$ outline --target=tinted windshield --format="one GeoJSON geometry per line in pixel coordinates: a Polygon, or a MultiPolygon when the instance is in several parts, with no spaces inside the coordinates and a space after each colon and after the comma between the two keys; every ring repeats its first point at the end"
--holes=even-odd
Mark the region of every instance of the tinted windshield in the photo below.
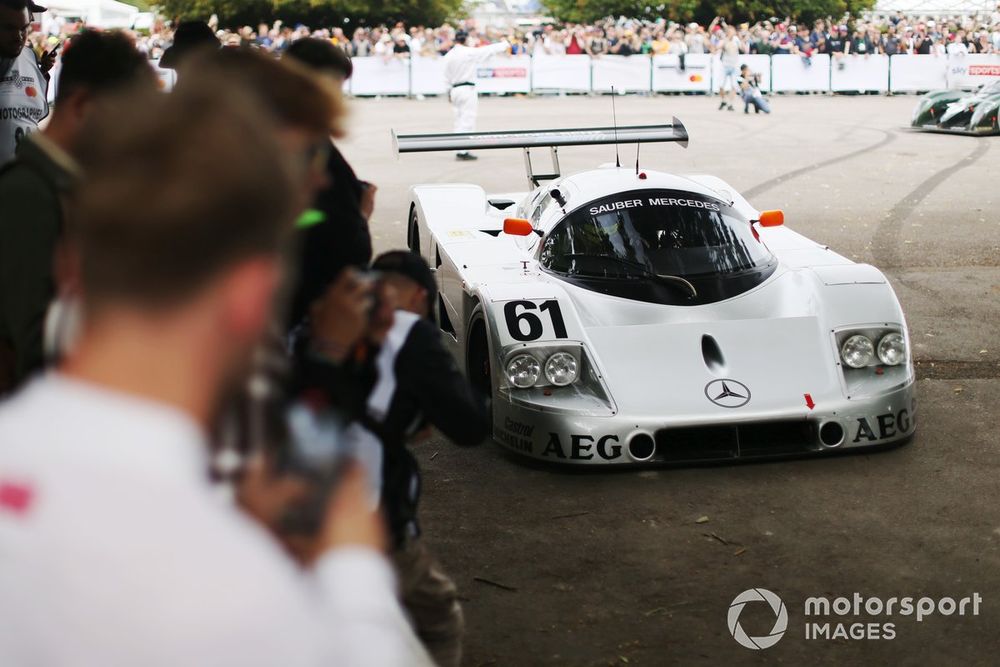
{"type": "Polygon", "coordinates": [[[540,263],[544,268],[568,281],[592,290],[641,301],[677,305],[696,305],[710,303],[735,296],[761,283],[776,269],[777,261],[764,244],[760,242],[747,219],[721,200],[685,192],[666,190],[636,190],[596,200],[569,213],[544,239],[540,252],[540,263]]]}
{"type": "Polygon", "coordinates": [[[720,200],[675,191],[645,190],[621,194],[595,201],[574,211],[545,238],[540,260],[546,268],[559,273],[608,277],[642,277],[644,273],[664,274],[688,278],[716,274],[738,273],[766,266],[774,260],[771,254],[755,237],[748,220],[720,200]]]}

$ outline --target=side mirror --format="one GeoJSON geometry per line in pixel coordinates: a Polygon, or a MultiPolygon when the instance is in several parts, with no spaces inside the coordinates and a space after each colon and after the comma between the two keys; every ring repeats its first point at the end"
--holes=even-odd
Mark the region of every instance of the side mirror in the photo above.
{"type": "Polygon", "coordinates": [[[768,210],[760,212],[759,221],[761,227],[773,227],[782,226],[784,222],[784,215],[782,210],[768,210]]]}
{"type": "Polygon", "coordinates": [[[503,226],[503,232],[508,235],[519,236],[527,236],[533,233],[533,226],[529,220],[521,218],[505,218],[503,226]]]}

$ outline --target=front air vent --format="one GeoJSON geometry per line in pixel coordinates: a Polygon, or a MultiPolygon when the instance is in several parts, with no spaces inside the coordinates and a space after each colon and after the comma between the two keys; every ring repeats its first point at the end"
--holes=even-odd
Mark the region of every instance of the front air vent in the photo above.
{"type": "Polygon", "coordinates": [[[725,362],[720,347],[712,335],[705,334],[702,338],[702,351],[704,361],[709,370],[715,373],[719,373],[723,371],[725,367],[725,362]]]}

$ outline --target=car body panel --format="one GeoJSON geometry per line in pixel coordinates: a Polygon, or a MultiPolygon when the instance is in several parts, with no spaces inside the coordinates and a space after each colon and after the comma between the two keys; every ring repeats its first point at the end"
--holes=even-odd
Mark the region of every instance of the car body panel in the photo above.
{"type": "Polygon", "coordinates": [[[923,96],[914,111],[911,121],[912,128],[929,131],[976,135],[1000,135],[1000,120],[998,120],[998,108],[1000,108],[1000,80],[983,85],[975,92],[953,90],[933,91],[923,96]]]}

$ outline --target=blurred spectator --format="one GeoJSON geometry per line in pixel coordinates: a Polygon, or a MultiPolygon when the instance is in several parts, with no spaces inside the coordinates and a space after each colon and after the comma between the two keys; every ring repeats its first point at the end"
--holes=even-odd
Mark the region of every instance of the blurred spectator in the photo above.
{"type": "MultiPolygon", "coordinates": [[[[189,56],[202,50],[215,49],[219,48],[220,41],[210,27],[203,22],[195,21],[188,21],[179,24],[174,34],[172,45],[164,51],[159,63],[159,67],[177,70],[185,59],[189,56]]],[[[270,39],[266,43],[270,45],[270,39]]]]}
{"type": "MultiPolygon", "coordinates": [[[[301,284],[297,288],[291,304],[289,322],[294,326],[302,321],[310,306],[346,267],[367,268],[372,256],[372,245],[368,221],[374,209],[376,187],[372,184],[358,179],[351,167],[335,145],[331,144],[326,166],[329,184],[318,193],[313,208],[319,215],[301,229],[302,240],[300,250],[304,257],[299,268],[301,284]]],[[[352,63],[343,52],[326,41],[308,38],[294,42],[286,52],[285,58],[302,63],[329,80],[332,88],[339,91],[352,73],[352,63]]]]}
{"type": "Polygon", "coordinates": [[[26,136],[21,142],[16,159],[0,169],[0,253],[0,344],[14,359],[13,376],[6,382],[0,381],[0,391],[14,389],[43,366],[43,332],[46,311],[56,294],[58,281],[55,270],[56,249],[66,227],[66,202],[79,175],[79,169],[71,150],[91,115],[105,112],[102,102],[110,95],[129,85],[155,89],[156,79],[146,59],[123,33],[86,31],[73,39],[62,58],[54,111],[45,130],[26,136]]]}
{"type": "Polygon", "coordinates": [[[48,71],[53,67],[57,49],[48,50],[39,61],[31,48],[26,48],[27,38],[35,12],[42,12],[46,9],[29,0],[0,0],[0,166],[14,158],[18,144],[26,135],[37,130],[38,124],[48,113],[47,93],[48,87],[48,71]]]}
{"type": "Polygon", "coordinates": [[[723,79],[720,86],[719,92],[721,99],[719,110],[727,109],[733,111],[733,101],[738,85],[736,80],[739,56],[741,52],[742,45],[733,27],[728,25],[725,29],[725,38],[720,44],[719,50],[721,63],[723,68],[723,79]]]}
{"type": "Polygon", "coordinates": [[[174,94],[123,98],[83,129],[79,154],[85,176],[75,203],[72,233],[80,252],[86,319],[83,337],[60,371],[37,381],[0,410],[0,483],[8,500],[0,505],[0,550],[6,555],[0,573],[0,613],[5,629],[0,664],[189,664],[192,660],[214,664],[351,665],[428,664],[396,603],[393,576],[379,551],[383,542],[379,520],[366,506],[362,479],[351,472],[324,511],[321,528],[299,568],[267,532],[298,489],[289,480],[254,471],[240,489],[248,514],[218,501],[206,478],[206,434],[227,385],[244,374],[251,353],[268,322],[281,265],[281,244],[301,206],[301,163],[289,159],[266,110],[236,81],[193,70],[174,94]]]}

